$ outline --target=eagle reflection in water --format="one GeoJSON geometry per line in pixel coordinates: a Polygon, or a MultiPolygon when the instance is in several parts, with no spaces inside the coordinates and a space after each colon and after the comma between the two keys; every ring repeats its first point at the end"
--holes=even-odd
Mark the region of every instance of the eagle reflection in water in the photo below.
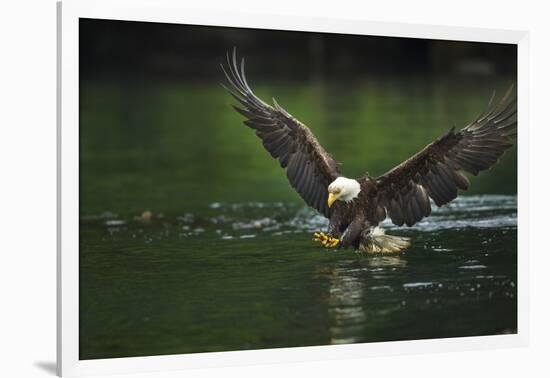
{"type": "Polygon", "coordinates": [[[385,316],[395,311],[399,311],[403,304],[394,302],[382,303],[376,306],[364,306],[368,296],[395,290],[392,286],[380,283],[387,274],[393,274],[404,269],[407,265],[407,260],[401,256],[385,256],[380,255],[365,259],[341,261],[330,267],[324,266],[316,271],[315,275],[327,279],[329,283],[327,293],[324,297],[328,310],[330,325],[330,344],[347,344],[367,341],[364,335],[369,333],[365,327],[369,326],[368,317],[372,315],[376,317],[385,316]]]}

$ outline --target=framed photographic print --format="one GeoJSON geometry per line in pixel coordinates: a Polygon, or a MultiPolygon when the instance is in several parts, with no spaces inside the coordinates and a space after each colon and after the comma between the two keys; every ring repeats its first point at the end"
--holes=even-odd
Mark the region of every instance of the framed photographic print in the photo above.
{"type": "Polygon", "coordinates": [[[59,147],[58,374],[65,376],[162,370],[473,349],[527,345],[527,154],[527,32],[394,24],[204,11],[149,1],[96,3],[76,1],[58,4],[59,147]]]}

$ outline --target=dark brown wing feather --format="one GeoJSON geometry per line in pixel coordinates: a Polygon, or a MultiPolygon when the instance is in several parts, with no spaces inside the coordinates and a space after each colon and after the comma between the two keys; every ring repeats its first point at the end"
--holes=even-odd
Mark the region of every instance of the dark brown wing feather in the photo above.
{"type": "Polygon", "coordinates": [[[393,223],[400,226],[404,224],[411,226],[430,214],[431,210],[429,198],[433,200],[438,207],[456,199],[459,189],[466,190],[470,184],[463,171],[476,175],[481,171],[492,167],[507,149],[513,145],[513,138],[517,129],[517,104],[515,96],[510,100],[513,88],[511,88],[497,105],[492,105],[493,96],[485,112],[474,121],[456,133],[454,128],[412,157],[378,178],[374,180],[377,190],[377,198],[380,204],[385,207],[393,223]]]}
{"type": "Polygon", "coordinates": [[[246,117],[245,124],[256,131],[256,135],[261,139],[266,150],[279,161],[281,167],[286,169],[287,178],[292,186],[308,205],[316,209],[329,218],[330,212],[327,202],[328,194],[327,187],[339,174],[337,164],[332,158],[321,146],[308,128],[289,114],[273,100],[273,106],[267,104],[255,95],[247,83],[244,72],[244,59],[238,67],[235,50],[231,57],[227,55],[227,68],[221,65],[229,83],[229,88],[226,88],[241,105],[241,107],[234,107],[238,112],[246,117]]]}

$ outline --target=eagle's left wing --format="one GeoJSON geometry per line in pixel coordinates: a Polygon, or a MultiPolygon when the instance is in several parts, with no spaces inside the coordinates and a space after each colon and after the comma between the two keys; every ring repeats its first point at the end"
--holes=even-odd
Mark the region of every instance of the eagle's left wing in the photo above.
{"type": "Polygon", "coordinates": [[[376,194],[379,205],[378,214],[383,215],[385,209],[394,224],[412,226],[431,213],[430,197],[439,207],[457,198],[458,189],[465,190],[469,187],[469,182],[462,172],[468,172],[474,175],[494,165],[505,151],[512,145],[517,126],[517,105],[515,95],[511,100],[513,88],[510,89],[500,102],[493,106],[491,100],[486,111],[474,121],[458,132],[452,129],[409,159],[374,180],[376,187],[376,194]]]}

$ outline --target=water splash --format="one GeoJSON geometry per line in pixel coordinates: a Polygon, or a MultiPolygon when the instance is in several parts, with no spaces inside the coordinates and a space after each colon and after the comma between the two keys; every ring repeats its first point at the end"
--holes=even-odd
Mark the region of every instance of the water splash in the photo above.
{"type": "MultiPolygon", "coordinates": [[[[156,220],[157,224],[161,221],[166,227],[177,226],[182,232],[180,236],[185,237],[213,233],[224,239],[235,238],[247,239],[247,235],[259,236],[263,234],[273,236],[298,233],[310,233],[327,229],[328,220],[313,209],[293,203],[264,202],[225,203],[213,202],[205,211],[195,213],[187,212],[171,218],[167,216],[156,220]]],[[[449,204],[440,208],[432,204],[432,214],[411,228],[394,226],[388,218],[381,224],[385,229],[400,231],[410,230],[420,232],[432,232],[441,230],[460,229],[517,228],[517,196],[491,195],[478,195],[476,196],[460,196],[449,204]]],[[[108,227],[144,227],[143,222],[136,222],[133,218],[125,219],[112,212],[108,211],[98,215],[84,216],[80,220],[87,222],[101,222],[108,227]]],[[[154,226],[156,217],[149,227],[154,226]]]]}
{"type": "MultiPolygon", "coordinates": [[[[517,196],[491,195],[480,195],[478,196],[460,196],[449,204],[440,208],[432,204],[432,215],[415,225],[412,230],[430,232],[439,230],[471,228],[513,228],[517,226],[517,196]]],[[[255,228],[267,231],[280,231],[291,230],[305,232],[313,232],[327,228],[328,220],[313,209],[306,207],[299,208],[295,205],[278,203],[255,203],[232,204],[228,205],[217,204],[215,208],[223,211],[235,213],[244,209],[259,209],[270,210],[277,209],[278,219],[266,217],[233,222],[233,228],[237,230],[255,228]]],[[[403,229],[392,224],[388,217],[382,224],[383,228],[394,229],[403,229]]]]}

